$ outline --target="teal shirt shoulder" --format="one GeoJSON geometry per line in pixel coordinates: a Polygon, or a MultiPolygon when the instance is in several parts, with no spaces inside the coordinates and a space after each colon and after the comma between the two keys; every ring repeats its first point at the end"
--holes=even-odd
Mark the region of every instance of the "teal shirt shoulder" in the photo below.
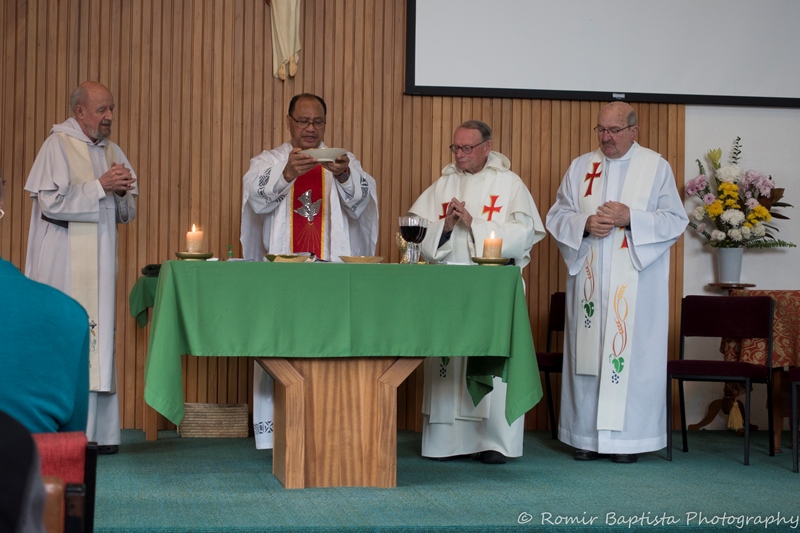
{"type": "Polygon", "coordinates": [[[75,300],[58,290],[27,278],[10,262],[0,259],[0,337],[0,366],[4,369],[0,376],[0,409],[15,418],[32,432],[85,431],[87,423],[89,390],[89,330],[87,313],[75,300]]]}

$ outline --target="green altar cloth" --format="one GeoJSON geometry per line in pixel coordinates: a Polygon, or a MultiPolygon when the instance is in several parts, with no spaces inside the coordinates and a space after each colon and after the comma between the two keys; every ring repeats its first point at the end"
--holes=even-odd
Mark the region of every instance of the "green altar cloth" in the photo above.
{"type": "Polygon", "coordinates": [[[476,404],[491,388],[491,375],[500,376],[508,385],[506,416],[509,424],[532,408],[543,396],[519,268],[433,265],[313,263],[189,262],[169,261],[162,264],[155,300],[145,372],[145,401],[176,425],[182,421],[184,401],[181,355],[310,358],[377,356],[474,356],[468,365],[469,389],[476,404]]]}
{"type": "Polygon", "coordinates": [[[145,327],[148,320],[147,309],[153,306],[158,281],[158,277],[143,277],[138,279],[131,291],[129,298],[129,307],[131,316],[135,317],[138,325],[141,328],[145,327]]]}

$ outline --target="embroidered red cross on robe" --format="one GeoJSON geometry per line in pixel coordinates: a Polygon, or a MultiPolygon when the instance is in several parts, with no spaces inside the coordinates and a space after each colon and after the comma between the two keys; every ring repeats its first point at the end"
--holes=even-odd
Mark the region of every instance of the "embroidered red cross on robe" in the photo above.
{"type": "Polygon", "coordinates": [[[488,213],[487,221],[492,221],[492,216],[496,213],[500,213],[502,206],[497,206],[495,205],[499,198],[499,195],[490,195],[490,205],[484,205],[483,208],[482,214],[488,213]]]}

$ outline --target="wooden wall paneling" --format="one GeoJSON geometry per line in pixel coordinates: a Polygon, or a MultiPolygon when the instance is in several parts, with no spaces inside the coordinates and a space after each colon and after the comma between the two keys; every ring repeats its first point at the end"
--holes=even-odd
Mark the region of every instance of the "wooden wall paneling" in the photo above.
{"type": "MultiPolygon", "coordinates": [[[[382,255],[386,255],[392,262],[400,261],[400,253],[396,243],[396,235],[399,230],[398,217],[407,213],[412,203],[412,193],[410,189],[414,176],[421,176],[424,172],[421,159],[410,156],[419,152],[421,145],[423,105],[423,99],[406,100],[403,96],[401,124],[386,124],[380,108],[383,87],[380,72],[383,63],[382,48],[378,41],[382,38],[382,28],[376,26],[373,49],[375,53],[373,58],[375,79],[373,83],[375,95],[373,99],[376,132],[372,137],[374,145],[373,152],[373,164],[378,172],[373,173],[378,183],[378,192],[382,200],[379,209],[382,220],[378,245],[382,255]],[[394,148],[381,153],[382,133],[395,140],[394,148]],[[393,161],[394,175],[385,173],[382,164],[384,157],[393,161]]],[[[376,25],[379,16],[376,12],[376,25]]]]}
{"type": "MultiPolygon", "coordinates": [[[[137,200],[137,215],[134,222],[123,228],[119,228],[118,255],[117,310],[122,302],[127,303],[129,291],[138,275],[136,268],[139,236],[146,234],[147,223],[142,221],[142,194],[152,194],[147,187],[142,187],[141,177],[151,174],[147,164],[133,164],[148,161],[146,154],[138,151],[140,115],[138,102],[133,105],[130,99],[131,49],[131,6],[114,3],[106,21],[95,23],[106,25],[108,32],[101,37],[101,42],[109,44],[101,52],[102,65],[99,69],[101,73],[95,80],[105,84],[113,94],[115,106],[112,127],[112,137],[120,146],[131,162],[131,166],[137,177],[140,195],[137,200]],[[124,23],[126,32],[120,31],[124,23]]],[[[118,388],[127,392],[119,398],[122,427],[129,427],[136,423],[136,412],[142,408],[129,391],[140,391],[144,381],[136,370],[137,357],[127,357],[120,361],[120,354],[136,353],[137,346],[141,344],[141,334],[134,328],[122,328],[120,323],[123,319],[118,312],[115,346],[117,356],[118,388]]],[[[107,6],[100,6],[104,11],[107,6]]]]}
{"type": "Polygon", "coordinates": [[[32,15],[29,28],[34,32],[29,37],[29,42],[31,46],[29,57],[33,57],[35,67],[31,68],[32,84],[28,92],[27,105],[28,110],[27,122],[32,126],[43,122],[44,101],[45,81],[47,76],[46,43],[48,30],[47,21],[47,5],[43,1],[32,7],[32,15]]]}
{"type": "Polygon", "coordinates": [[[22,173],[18,169],[22,164],[22,158],[18,155],[25,144],[18,117],[23,108],[19,105],[19,97],[24,91],[24,84],[17,83],[20,48],[15,45],[20,42],[18,36],[24,34],[22,24],[24,17],[18,10],[17,3],[7,2],[0,11],[0,21],[5,32],[0,37],[0,74],[3,82],[0,87],[0,101],[4,104],[3,112],[0,116],[0,146],[4,147],[0,165],[0,178],[5,179],[4,198],[4,209],[6,213],[0,225],[0,238],[2,242],[0,249],[0,255],[18,265],[22,262],[21,243],[23,232],[20,227],[22,219],[14,215],[22,209],[21,192],[23,185],[22,173]],[[9,101],[12,105],[4,105],[9,101]]]}
{"type": "MultiPolygon", "coordinates": [[[[31,3],[26,13],[24,30],[22,38],[25,42],[24,52],[25,56],[25,63],[32,66],[24,69],[24,89],[23,98],[24,106],[20,106],[24,112],[24,135],[19,137],[24,138],[25,159],[31,159],[34,154],[37,126],[35,122],[35,115],[36,103],[35,99],[36,81],[36,67],[38,63],[36,55],[36,39],[37,12],[36,7],[38,3],[31,3]]],[[[23,126],[21,121],[18,126],[23,126]]]]}
{"type": "Polygon", "coordinates": [[[76,0],[70,3],[68,8],[72,15],[74,24],[70,25],[75,31],[72,41],[69,44],[73,47],[70,51],[70,70],[71,76],[70,81],[72,81],[71,88],[77,86],[80,81],[86,79],[87,42],[88,36],[86,31],[85,22],[87,20],[88,8],[88,3],[80,0],[76,0]]]}
{"type": "MultiPolygon", "coordinates": [[[[359,8],[356,14],[357,19],[364,22],[356,25],[357,33],[355,46],[358,53],[355,69],[359,72],[354,79],[361,75],[362,85],[357,96],[361,109],[362,117],[361,124],[354,124],[354,131],[360,131],[360,152],[354,152],[360,160],[366,171],[375,177],[375,170],[372,166],[375,160],[374,151],[376,146],[373,136],[373,132],[379,129],[373,103],[375,90],[374,85],[376,69],[373,44],[376,33],[373,22],[375,15],[375,2],[366,0],[358,3],[359,8]]],[[[379,233],[385,225],[380,223],[382,218],[391,212],[390,200],[392,196],[392,189],[387,182],[384,187],[378,190],[379,212],[379,232],[378,241],[386,244],[389,236],[379,233]]],[[[389,259],[388,248],[378,246],[376,253],[389,259]]],[[[402,140],[406,139],[400,128],[396,126],[395,132],[402,140]]],[[[398,168],[402,169],[405,158],[401,158],[398,164],[398,168]]],[[[400,185],[396,183],[391,186],[400,185]]]]}
{"type": "Polygon", "coordinates": [[[348,24],[345,40],[347,51],[345,58],[345,72],[349,72],[353,83],[351,88],[344,87],[344,93],[351,101],[351,112],[349,117],[345,117],[346,125],[345,137],[350,139],[349,145],[351,152],[359,154],[359,159],[364,163],[363,159],[365,155],[364,150],[364,123],[365,71],[364,56],[365,52],[364,41],[364,24],[359,22],[364,20],[364,2],[359,0],[348,6],[348,12],[345,18],[348,24]]]}

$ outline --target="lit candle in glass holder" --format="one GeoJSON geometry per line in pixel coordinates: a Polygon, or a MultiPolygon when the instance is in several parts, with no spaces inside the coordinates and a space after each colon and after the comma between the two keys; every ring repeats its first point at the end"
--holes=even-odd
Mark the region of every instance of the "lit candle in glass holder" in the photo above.
{"type": "Polygon", "coordinates": [[[483,254],[483,258],[501,258],[502,246],[502,238],[495,238],[495,233],[492,231],[489,238],[484,239],[483,254]]]}
{"type": "Polygon", "coordinates": [[[197,231],[194,223],[192,226],[192,230],[186,234],[187,251],[191,253],[202,253],[203,237],[203,231],[197,231]]]}

